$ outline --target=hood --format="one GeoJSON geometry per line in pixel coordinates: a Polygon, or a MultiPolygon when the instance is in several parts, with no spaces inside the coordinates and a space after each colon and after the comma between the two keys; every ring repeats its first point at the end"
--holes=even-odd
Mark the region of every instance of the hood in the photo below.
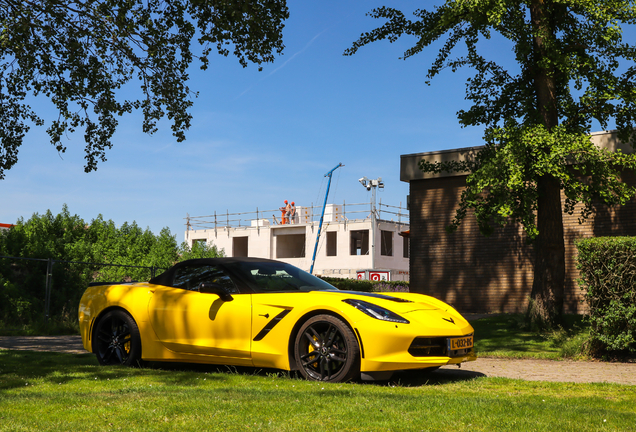
{"type": "Polygon", "coordinates": [[[472,328],[466,320],[451,306],[437,299],[426,295],[414,293],[393,293],[389,294],[377,293],[371,293],[352,291],[331,291],[342,297],[342,299],[358,299],[371,303],[389,310],[407,319],[412,322],[417,322],[424,325],[432,330],[445,331],[453,335],[455,331],[464,332],[471,332],[472,328]]]}
{"type": "Polygon", "coordinates": [[[337,294],[344,299],[357,299],[366,301],[388,309],[399,314],[417,311],[426,311],[439,310],[443,312],[458,313],[451,306],[441,301],[429,296],[421,294],[403,293],[393,293],[389,294],[379,293],[373,293],[354,291],[337,291],[335,290],[326,292],[337,294]]]}

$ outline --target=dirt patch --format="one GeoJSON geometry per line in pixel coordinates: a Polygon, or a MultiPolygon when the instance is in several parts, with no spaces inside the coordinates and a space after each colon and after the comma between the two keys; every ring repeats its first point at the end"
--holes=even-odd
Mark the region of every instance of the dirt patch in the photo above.
{"type": "MultiPolygon", "coordinates": [[[[547,381],[584,383],[603,382],[636,385],[636,363],[579,362],[571,361],[529,360],[518,360],[487,358],[480,358],[475,361],[462,364],[461,368],[454,366],[445,366],[433,373],[439,375],[465,377],[478,377],[482,376],[501,377],[534,381],[547,381]]],[[[44,351],[77,354],[86,354],[87,352],[83,347],[80,336],[39,336],[37,337],[0,337],[0,349],[44,351]]]]}
{"type": "Polygon", "coordinates": [[[51,352],[69,353],[74,354],[84,354],[88,353],[83,346],[81,336],[71,335],[69,336],[33,336],[29,337],[19,336],[4,336],[0,337],[0,349],[25,350],[51,352]]]}
{"type": "Polygon", "coordinates": [[[502,377],[535,381],[572,382],[577,383],[586,383],[603,382],[636,385],[636,363],[621,363],[543,360],[519,360],[488,358],[479,358],[475,361],[462,364],[461,368],[454,366],[445,366],[434,373],[447,375],[466,376],[479,376],[502,377]]]}

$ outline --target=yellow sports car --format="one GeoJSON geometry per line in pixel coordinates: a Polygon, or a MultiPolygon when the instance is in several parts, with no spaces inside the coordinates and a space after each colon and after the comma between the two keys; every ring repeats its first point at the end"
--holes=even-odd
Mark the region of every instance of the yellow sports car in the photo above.
{"type": "Polygon", "coordinates": [[[297,370],[307,379],[336,382],[358,379],[388,379],[394,371],[423,369],[475,360],[473,348],[473,327],[449,305],[426,295],[410,293],[371,293],[343,291],[289,264],[271,260],[252,258],[215,258],[183,261],[146,283],[105,284],[89,287],[81,299],[79,310],[79,322],[85,349],[96,354],[100,365],[134,365],[144,361],[189,362],[297,370]]]}

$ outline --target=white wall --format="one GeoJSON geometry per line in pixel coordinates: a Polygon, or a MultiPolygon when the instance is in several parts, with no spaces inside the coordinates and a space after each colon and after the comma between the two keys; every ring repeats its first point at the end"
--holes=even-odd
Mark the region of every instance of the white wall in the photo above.
{"type": "MultiPolygon", "coordinates": [[[[193,240],[204,239],[225,252],[226,256],[232,256],[233,237],[248,237],[248,256],[275,259],[277,237],[293,234],[305,233],[305,256],[296,258],[278,258],[307,271],[310,269],[318,230],[318,223],[314,222],[309,224],[276,225],[256,227],[221,228],[191,231],[186,232],[186,241],[191,245],[193,240]]],[[[357,230],[371,230],[372,223],[370,219],[347,221],[324,222],[314,265],[314,274],[336,277],[356,278],[356,271],[371,269],[371,255],[350,255],[350,232],[357,230]],[[335,232],[337,236],[337,256],[327,256],[327,232],[335,232]]],[[[376,230],[375,269],[391,270],[393,280],[408,280],[409,260],[403,257],[403,238],[397,233],[409,229],[408,225],[385,221],[378,221],[376,230]],[[381,256],[381,230],[393,232],[393,256],[381,256]]],[[[371,250],[372,235],[369,231],[369,249],[371,250]]]]}

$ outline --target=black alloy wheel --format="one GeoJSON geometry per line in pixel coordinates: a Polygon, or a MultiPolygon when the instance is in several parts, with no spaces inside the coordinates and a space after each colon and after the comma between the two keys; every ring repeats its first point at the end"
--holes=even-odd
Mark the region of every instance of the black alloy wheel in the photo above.
{"type": "Polygon", "coordinates": [[[141,354],[141,340],[137,324],[129,314],[120,310],[114,310],[105,314],[97,323],[94,330],[92,343],[93,351],[96,355],[100,365],[122,365],[131,366],[140,364],[141,354]]]}
{"type": "Polygon", "coordinates": [[[360,350],[355,336],[349,327],[339,318],[329,315],[318,315],[305,322],[297,335],[295,343],[295,360],[304,378],[311,380],[334,382],[343,382],[358,378],[360,371],[360,350]]]}

